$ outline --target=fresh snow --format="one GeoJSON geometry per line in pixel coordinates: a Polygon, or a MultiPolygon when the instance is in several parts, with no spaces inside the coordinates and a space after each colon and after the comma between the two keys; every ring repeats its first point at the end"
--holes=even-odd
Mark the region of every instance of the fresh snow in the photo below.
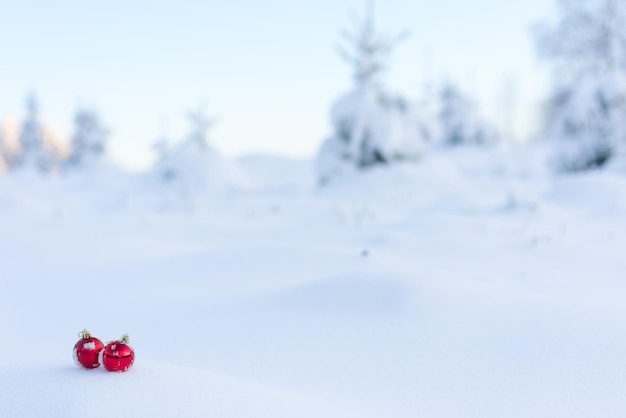
{"type": "Polygon", "coordinates": [[[626,292],[624,250],[626,243],[626,176],[611,170],[557,177],[546,170],[540,148],[496,146],[487,150],[464,147],[431,152],[416,164],[396,164],[342,175],[320,188],[311,162],[262,157],[240,159],[235,163],[252,181],[245,187],[207,191],[200,204],[174,206],[150,178],[120,172],[114,176],[46,178],[20,173],[0,178],[0,400],[0,415],[10,417],[341,417],[623,417],[626,412],[626,333],[626,292]],[[128,333],[137,358],[132,369],[125,373],[78,369],[71,359],[77,332],[86,327],[104,342],[128,333]]]}

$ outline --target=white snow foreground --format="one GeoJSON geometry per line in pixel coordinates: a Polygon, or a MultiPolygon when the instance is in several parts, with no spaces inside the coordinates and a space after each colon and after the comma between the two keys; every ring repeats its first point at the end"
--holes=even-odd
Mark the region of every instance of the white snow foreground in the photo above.
{"type": "Polygon", "coordinates": [[[84,370],[67,364],[11,367],[0,369],[0,403],[4,417],[34,418],[46,417],[51,418],[170,417],[210,417],[233,418],[265,417],[278,418],[343,416],[356,418],[362,415],[336,404],[324,403],[324,399],[307,396],[286,390],[279,390],[242,380],[189,368],[143,361],[129,373],[108,373],[102,369],[84,370]]]}
{"type": "Polygon", "coordinates": [[[484,152],[465,148],[431,153],[418,164],[400,164],[340,177],[324,188],[315,188],[312,164],[257,158],[239,161],[268,185],[237,193],[213,193],[210,204],[197,211],[162,211],[138,201],[148,195],[142,182],[126,185],[127,200],[110,187],[83,189],[61,181],[50,187],[9,177],[0,180],[0,415],[14,417],[160,417],[183,416],[250,417],[477,417],[623,417],[626,410],[626,336],[622,331],[625,320],[626,175],[599,171],[569,176],[554,176],[534,167],[545,167],[530,148],[496,147],[484,152]],[[75,368],[70,354],[78,331],[86,327],[105,342],[129,333],[136,355],[135,367],[123,375],[75,368]]]}

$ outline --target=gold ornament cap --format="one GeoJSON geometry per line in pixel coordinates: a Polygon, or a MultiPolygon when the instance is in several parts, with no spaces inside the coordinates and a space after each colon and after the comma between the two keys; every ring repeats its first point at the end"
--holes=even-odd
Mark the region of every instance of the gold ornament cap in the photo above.
{"type": "Polygon", "coordinates": [[[85,329],[84,329],[77,335],[82,339],[87,339],[92,338],[92,336],[89,330],[85,329]]]}

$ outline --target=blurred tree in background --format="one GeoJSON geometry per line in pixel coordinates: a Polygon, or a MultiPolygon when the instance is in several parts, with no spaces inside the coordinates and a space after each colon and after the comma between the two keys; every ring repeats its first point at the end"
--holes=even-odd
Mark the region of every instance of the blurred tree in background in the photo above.
{"type": "Polygon", "coordinates": [[[554,91],[547,110],[548,135],[557,145],[555,160],[558,168],[570,171],[583,170],[602,166],[624,152],[626,137],[626,63],[624,58],[626,53],[626,5],[617,0],[560,0],[560,19],[554,24],[540,27],[538,41],[540,53],[554,65],[556,80],[554,91]]]}
{"type": "Polygon", "coordinates": [[[18,167],[26,169],[32,169],[41,173],[49,173],[53,168],[57,159],[53,148],[46,138],[44,127],[39,116],[39,106],[36,96],[31,94],[27,100],[27,114],[21,126],[19,137],[19,142],[20,148],[19,152],[11,162],[11,167],[18,167]]]}
{"type": "Polygon", "coordinates": [[[482,118],[480,117],[476,103],[470,98],[461,92],[459,88],[449,82],[441,88],[439,97],[440,107],[438,118],[441,130],[441,139],[445,145],[492,145],[496,143],[500,140],[499,136],[495,129],[482,118]]]}
{"type": "Polygon", "coordinates": [[[398,161],[417,160],[424,151],[427,143],[434,138],[433,120],[425,114],[419,106],[402,96],[390,93],[383,85],[382,77],[388,65],[392,51],[399,42],[406,37],[406,32],[393,37],[387,37],[376,31],[371,10],[362,21],[355,19],[353,31],[342,32],[344,44],[339,53],[353,68],[355,86],[353,90],[339,98],[334,104],[331,111],[331,121],[334,133],[322,145],[317,161],[321,183],[325,182],[344,169],[361,168],[398,161]]]}
{"type": "Polygon", "coordinates": [[[96,164],[105,156],[106,150],[106,142],[109,136],[110,132],[102,123],[99,114],[93,110],[85,109],[79,109],[75,116],[75,131],[71,139],[70,147],[70,153],[65,162],[66,168],[78,168],[96,164]]]}

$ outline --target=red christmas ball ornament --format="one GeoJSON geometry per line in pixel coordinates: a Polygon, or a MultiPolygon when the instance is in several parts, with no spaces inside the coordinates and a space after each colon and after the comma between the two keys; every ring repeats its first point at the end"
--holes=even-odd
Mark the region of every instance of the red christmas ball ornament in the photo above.
{"type": "Polygon", "coordinates": [[[112,341],[107,344],[102,352],[102,362],[106,370],[113,372],[123,372],[128,370],[133,365],[134,359],[134,351],[129,344],[129,337],[125,334],[120,340],[112,341]]]}
{"type": "Polygon", "coordinates": [[[90,332],[86,329],[79,333],[80,340],[75,345],[73,351],[73,356],[77,365],[89,369],[93,369],[100,366],[99,356],[105,345],[99,339],[92,337],[90,332]]]}

